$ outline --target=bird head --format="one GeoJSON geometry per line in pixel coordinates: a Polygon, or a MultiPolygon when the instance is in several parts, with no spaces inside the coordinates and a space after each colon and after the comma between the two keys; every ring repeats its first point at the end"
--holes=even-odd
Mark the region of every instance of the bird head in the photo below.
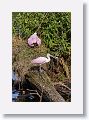
{"type": "Polygon", "coordinates": [[[50,56],[49,52],[48,54],[47,52],[47,56],[50,56]]]}
{"type": "Polygon", "coordinates": [[[58,57],[56,57],[48,53],[47,52],[47,57],[51,57],[55,59],[58,59],[58,57]]]}
{"type": "Polygon", "coordinates": [[[36,31],[34,34],[35,35],[37,35],[36,31]]]}

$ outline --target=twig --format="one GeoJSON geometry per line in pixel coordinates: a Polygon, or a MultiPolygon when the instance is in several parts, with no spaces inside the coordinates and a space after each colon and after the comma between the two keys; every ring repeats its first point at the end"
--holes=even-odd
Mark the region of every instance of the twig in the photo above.
{"type": "Polygon", "coordinates": [[[70,79],[69,71],[68,67],[65,63],[64,58],[62,57],[59,62],[60,62],[60,63],[63,67],[63,68],[66,73],[67,78],[70,79]]]}
{"type": "Polygon", "coordinates": [[[55,85],[59,84],[63,86],[69,90],[71,91],[72,90],[63,83],[61,82],[56,82],[51,84],[55,85]]]}
{"type": "MultiPolygon", "coordinates": [[[[43,91],[43,87],[42,85],[42,89],[40,97],[40,103],[42,101],[43,91]]],[[[39,70],[39,78],[41,81],[41,74],[39,70]]],[[[40,65],[40,67],[41,67],[41,66],[40,65]]],[[[40,68],[40,70],[41,70],[41,69],[40,68]]]]}
{"type": "Polygon", "coordinates": [[[40,97],[39,93],[38,92],[36,93],[31,93],[23,95],[19,95],[22,97],[28,97],[30,95],[38,95],[40,97]]]}
{"type": "Polygon", "coordinates": [[[42,90],[40,98],[40,102],[42,102],[43,91],[43,87],[42,85],[42,90]]]}
{"type": "Polygon", "coordinates": [[[30,92],[36,92],[37,94],[37,90],[33,90],[25,89],[28,90],[30,92]]]}

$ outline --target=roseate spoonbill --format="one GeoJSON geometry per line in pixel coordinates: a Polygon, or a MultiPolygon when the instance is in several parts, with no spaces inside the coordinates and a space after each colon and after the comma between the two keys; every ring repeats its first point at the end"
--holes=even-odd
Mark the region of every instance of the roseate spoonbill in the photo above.
{"type": "Polygon", "coordinates": [[[49,62],[50,61],[50,57],[52,57],[56,59],[58,58],[51,55],[48,53],[47,52],[47,57],[39,57],[35,59],[34,59],[30,62],[34,64],[39,64],[40,66],[40,73],[41,71],[41,65],[49,62]]]}
{"type": "Polygon", "coordinates": [[[35,44],[39,46],[41,45],[41,39],[38,37],[36,31],[34,34],[29,37],[31,38],[28,38],[28,42],[29,46],[34,47],[35,44]]]}

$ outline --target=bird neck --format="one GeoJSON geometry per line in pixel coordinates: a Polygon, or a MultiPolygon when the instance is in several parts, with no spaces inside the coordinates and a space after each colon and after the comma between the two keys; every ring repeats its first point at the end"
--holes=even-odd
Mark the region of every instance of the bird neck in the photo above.
{"type": "Polygon", "coordinates": [[[48,63],[50,61],[50,57],[51,56],[47,55],[48,63]]]}

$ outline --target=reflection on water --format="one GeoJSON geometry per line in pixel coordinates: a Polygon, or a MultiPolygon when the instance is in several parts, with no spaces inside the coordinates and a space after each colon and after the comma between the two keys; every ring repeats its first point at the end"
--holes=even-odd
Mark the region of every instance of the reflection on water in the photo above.
{"type": "MultiPolygon", "coordinates": [[[[40,97],[41,91],[40,91],[35,87],[37,86],[34,86],[31,82],[30,84],[28,80],[24,80],[26,81],[22,83],[24,84],[21,84],[21,81],[18,80],[21,79],[17,77],[14,71],[12,73],[12,102],[40,102],[40,97]]],[[[42,101],[45,102],[47,101],[48,102],[50,101],[46,98],[47,99],[42,98],[42,101]]]]}
{"type": "Polygon", "coordinates": [[[33,95],[29,95],[31,96],[27,97],[31,100],[35,98],[33,95]]]}
{"type": "Polygon", "coordinates": [[[15,80],[13,81],[17,80],[17,77],[14,71],[12,71],[12,80],[15,80]]]}
{"type": "Polygon", "coordinates": [[[19,96],[19,92],[18,91],[14,89],[13,91],[12,89],[12,101],[15,102],[16,102],[17,97],[19,96]]]}
{"type": "Polygon", "coordinates": [[[39,97],[35,94],[34,95],[30,94],[26,94],[24,95],[21,93],[23,92],[15,89],[13,90],[12,91],[12,102],[22,102],[20,101],[27,102],[34,102],[39,101],[39,97]]]}

